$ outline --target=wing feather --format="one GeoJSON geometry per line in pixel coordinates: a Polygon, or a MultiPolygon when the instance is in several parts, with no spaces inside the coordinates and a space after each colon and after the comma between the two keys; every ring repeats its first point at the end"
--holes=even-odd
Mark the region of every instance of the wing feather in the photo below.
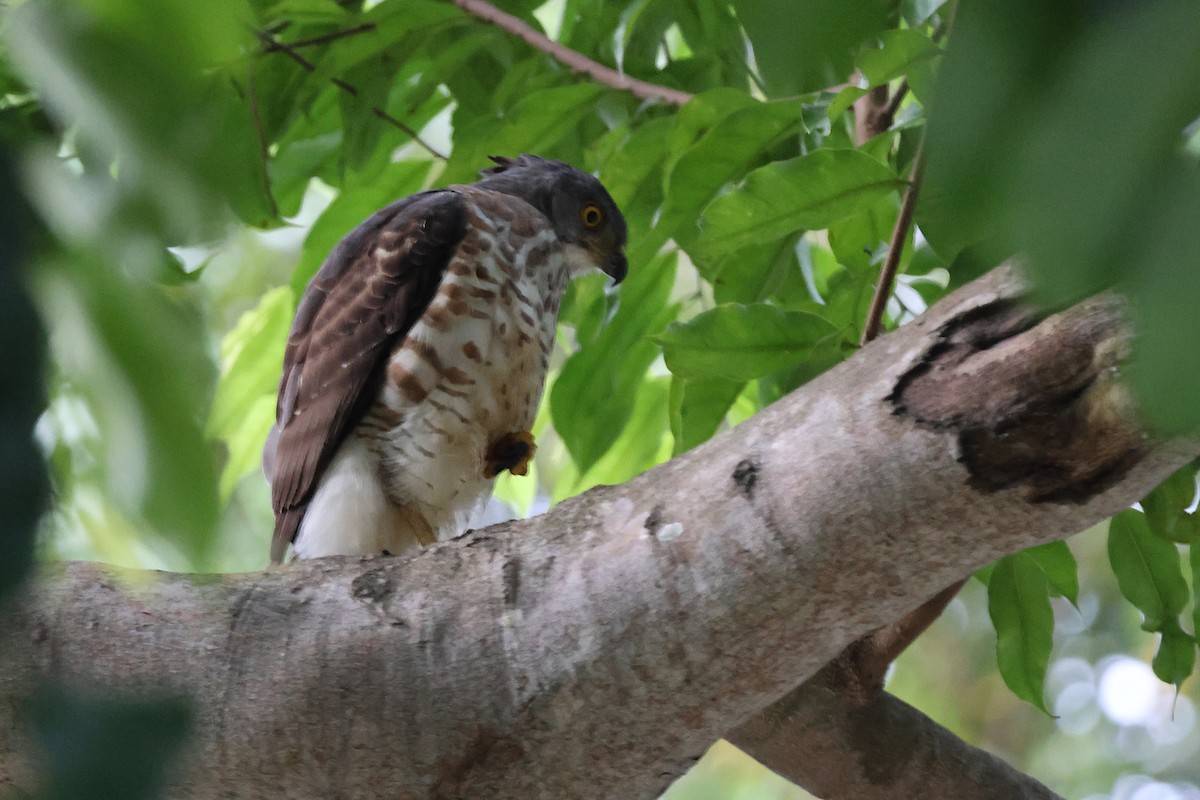
{"type": "Polygon", "coordinates": [[[264,454],[276,520],[271,552],[272,561],[279,562],[296,532],[321,476],[347,432],[360,420],[378,394],[388,356],[426,310],[466,229],[466,214],[460,194],[444,190],[420,193],[394,203],[366,219],[335,247],[301,297],[286,348],[277,404],[277,420],[264,454]]]}

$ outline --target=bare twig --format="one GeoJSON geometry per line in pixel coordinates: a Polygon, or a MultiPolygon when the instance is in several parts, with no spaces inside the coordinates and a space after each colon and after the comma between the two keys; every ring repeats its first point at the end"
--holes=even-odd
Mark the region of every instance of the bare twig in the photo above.
{"type": "Polygon", "coordinates": [[[885,261],[881,270],[865,323],[860,343],[864,345],[878,336],[881,328],[883,315],[899,264],[899,259],[911,225],[921,178],[924,139],[923,133],[913,160],[909,182],[903,197],[885,261]]]}
{"type": "Polygon", "coordinates": [[[251,64],[248,70],[247,79],[247,97],[253,120],[259,151],[259,160],[263,187],[269,202],[272,217],[278,217],[279,212],[272,191],[268,169],[269,157],[269,151],[258,101],[253,65],[251,64]]]}
{"type": "MultiPolygon", "coordinates": [[[[296,50],[292,44],[279,41],[270,34],[262,30],[254,31],[268,52],[279,52],[286,55],[311,74],[317,71],[315,65],[296,50]]],[[[377,106],[373,106],[369,109],[377,117],[387,122],[408,135],[420,146],[436,158],[445,161],[448,157],[422,140],[416,131],[377,106]]],[[[347,82],[338,78],[329,78],[330,82],[341,90],[354,97],[359,95],[359,90],[347,82]]]]}
{"type": "MultiPolygon", "coordinates": [[[[377,26],[373,23],[364,23],[353,27],[306,39],[292,41],[285,44],[294,49],[325,44],[355,35],[375,30],[377,26]]],[[[279,43],[270,44],[264,44],[264,52],[270,52],[280,50],[279,43]]]]}
{"type": "Polygon", "coordinates": [[[903,80],[898,86],[896,90],[882,111],[883,117],[887,122],[887,127],[891,126],[902,102],[910,89],[907,80],[903,80]]]}
{"type": "Polygon", "coordinates": [[[453,0],[454,4],[466,12],[521,38],[529,45],[548,54],[566,66],[612,88],[628,92],[641,99],[659,99],[677,106],[682,106],[693,98],[689,93],[639,80],[622,74],[591,59],[578,52],[552,40],[534,29],[522,20],[499,9],[484,0],[453,0]]]}

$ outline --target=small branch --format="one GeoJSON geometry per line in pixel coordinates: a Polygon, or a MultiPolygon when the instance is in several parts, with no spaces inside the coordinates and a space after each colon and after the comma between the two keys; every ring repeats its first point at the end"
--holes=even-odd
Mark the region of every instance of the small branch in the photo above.
{"type": "Polygon", "coordinates": [[[910,89],[907,80],[903,80],[887,103],[882,112],[883,116],[887,123],[888,128],[892,125],[902,102],[910,89]]]}
{"type": "Polygon", "coordinates": [[[484,0],[453,0],[454,4],[466,12],[521,38],[529,45],[549,55],[571,69],[584,74],[598,82],[619,90],[628,92],[641,99],[659,99],[677,106],[682,106],[692,99],[692,94],[632,78],[594,61],[580,53],[550,39],[518,18],[499,9],[484,0]]]}
{"type": "Polygon", "coordinates": [[[895,226],[891,238],[887,255],[878,280],[865,323],[860,344],[865,345],[877,337],[882,327],[882,319],[898,267],[902,250],[911,226],[921,179],[924,140],[923,133],[912,163],[909,183],[902,200],[895,226]]]}
{"type": "Polygon", "coordinates": [[[907,615],[900,620],[877,631],[872,636],[878,654],[884,662],[884,670],[920,635],[933,623],[937,620],[965,583],[965,579],[956,582],[940,592],[913,612],[907,615]]]}
{"type": "MultiPolygon", "coordinates": [[[[263,43],[265,52],[282,52],[311,74],[316,72],[316,66],[296,50],[294,45],[279,41],[265,31],[256,29],[255,33],[263,43]]],[[[377,117],[387,122],[408,135],[420,146],[436,158],[444,161],[449,158],[422,140],[416,131],[377,106],[373,106],[369,109],[377,117]]],[[[359,95],[358,89],[343,80],[336,78],[329,78],[330,82],[339,89],[354,97],[359,95]]]]}
{"type": "Polygon", "coordinates": [[[854,137],[856,146],[860,147],[866,142],[878,135],[888,130],[891,124],[891,117],[885,117],[885,110],[889,103],[888,89],[886,85],[872,87],[866,94],[854,101],[854,137]]]}
{"type": "Polygon", "coordinates": [[[867,704],[882,692],[887,671],[893,661],[937,619],[964,584],[966,580],[959,580],[898,620],[854,642],[823,669],[833,676],[833,683],[850,704],[860,706],[867,704]]]}
{"type": "MultiPolygon", "coordinates": [[[[365,32],[373,31],[377,27],[375,23],[364,23],[357,26],[306,39],[287,42],[287,46],[294,49],[325,44],[365,32]]],[[[278,46],[283,43],[264,44],[264,52],[272,52],[282,49],[278,46]]]]}
{"type": "Polygon", "coordinates": [[[278,217],[279,213],[273,194],[268,170],[269,150],[263,125],[258,100],[253,65],[252,63],[248,69],[247,80],[247,97],[253,119],[259,151],[261,175],[264,190],[269,201],[272,217],[278,217]]]}
{"type": "Polygon", "coordinates": [[[767,767],[825,800],[895,800],[916,797],[994,800],[1001,797],[1022,800],[1061,800],[1058,794],[996,757],[967,743],[914,708],[888,693],[879,693],[862,706],[847,703],[836,684],[838,678],[828,666],[780,701],[727,735],[728,740],[767,767]]]}

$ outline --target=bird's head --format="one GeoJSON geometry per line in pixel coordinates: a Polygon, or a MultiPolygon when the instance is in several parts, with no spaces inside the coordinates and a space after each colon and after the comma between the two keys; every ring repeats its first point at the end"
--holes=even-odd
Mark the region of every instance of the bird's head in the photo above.
{"type": "Polygon", "coordinates": [[[549,219],[559,238],[567,247],[568,258],[574,271],[580,272],[598,268],[620,283],[627,273],[628,265],[624,250],[627,240],[627,226],[622,214],[602,184],[594,177],[560,161],[525,154],[516,158],[490,157],[497,166],[482,171],[483,178],[476,184],[480,187],[517,196],[534,206],[549,219]]]}

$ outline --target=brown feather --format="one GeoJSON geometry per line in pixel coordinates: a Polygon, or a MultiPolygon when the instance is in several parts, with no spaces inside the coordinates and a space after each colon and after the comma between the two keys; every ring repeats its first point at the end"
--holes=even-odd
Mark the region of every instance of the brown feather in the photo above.
{"type": "Polygon", "coordinates": [[[452,255],[467,231],[463,200],[454,190],[425,192],[401,200],[369,217],[335,247],[302,296],[286,348],[277,409],[277,433],[269,476],[276,521],[271,551],[272,561],[281,561],[289,543],[293,541],[313,492],[344,436],[364,415],[379,394],[388,355],[428,307],[452,255]]]}

